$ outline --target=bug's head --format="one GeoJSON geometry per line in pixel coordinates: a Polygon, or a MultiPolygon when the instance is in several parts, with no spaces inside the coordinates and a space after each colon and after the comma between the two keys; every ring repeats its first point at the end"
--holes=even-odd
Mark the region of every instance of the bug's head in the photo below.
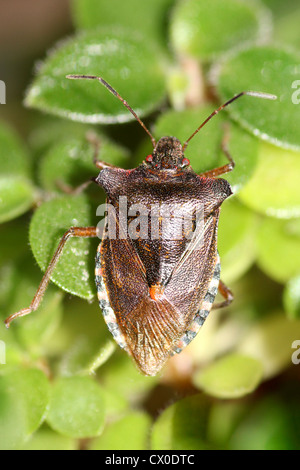
{"type": "Polygon", "coordinates": [[[181,143],[177,138],[173,137],[162,137],[155,146],[152,155],[148,155],[146,158],[146,162],[149,166],[159,170],[173,170],[177,170],[185,167],[189,165],[189,160],[184,157],[183,149],[181,143]]]}

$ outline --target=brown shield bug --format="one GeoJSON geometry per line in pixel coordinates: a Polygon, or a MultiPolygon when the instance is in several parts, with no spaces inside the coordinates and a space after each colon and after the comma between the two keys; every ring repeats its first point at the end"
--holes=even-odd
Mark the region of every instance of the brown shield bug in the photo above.
{"type": "MultiPolygon", "coordinates": [[[[148,129],[124,99],[100,76],[69,75],[70,79],[97,79],[126,106],[150,137],[153,145],[153,152],[136,168],[130,170],[114,167],[95,158],[95,163],[100,172],[94,181],[106,191],[109,210],[102,239],[97,251],[95,272],[99,303],[108,327],[118,344],[132,356],[138,367],[146,375],[155,375],[172,355],[179,353],[196,335],[212,309],[227,306],[233,299],[232,293],[220,279],[220,261],[217,249],[217,231],[221,203],[233,193],[227,180],[216,177],[233,170],[234,164],[224,140],[222,147],[229,163],[199,175],[194,172],[184,152],[189,142],[212,117],[243,94],[268,99],[277,99],[274,95],[256,92],[241,92],[214,111],[183,144],[176,137],[162,137],[157,143],[148,129]],[[213,305],[218,289],[225,301],[213,305]],[[121,209],[125,198],[129,211],[124,214],[121,209]],[[139,224],[133,215],[140,214],[139,224]]],[[[38,308],[59,258],[68,239],[72,237],[96,237],[99,233],[96,227],[71,227],[64,235],[44,275],[30,306],[10,316],[6,321],[7,328],[15,318],[31,313],[38,308]]]]}

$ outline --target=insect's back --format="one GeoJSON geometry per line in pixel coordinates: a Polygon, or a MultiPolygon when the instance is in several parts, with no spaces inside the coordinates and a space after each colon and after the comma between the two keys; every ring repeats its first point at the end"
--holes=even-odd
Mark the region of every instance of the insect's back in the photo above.
{"type": "Polygon", "coordinates": [[[108,195],[108,201],[115,209],[115,220],[119,235],[116,239],[104,238],[101,245],[101,255],[102,295],[105,288],[109,304],[114,314],[124,346],[137,362],[140,369],[149,375],[155,374],[172,353],[176,345],[192,323],[204,300],[217,263],[217,228],[219,213],[219,206],[231,193],[230,187],[226,180],[216,179],[200,178],[192,170],[184,172],[165,172],[158,177],[157,173],[147,171],[141,166],[131,171],[108,169],[101,171],[101,183],[108,195]],[[118,212],[126,197],[128,214],[126,218],[118,212]]]}

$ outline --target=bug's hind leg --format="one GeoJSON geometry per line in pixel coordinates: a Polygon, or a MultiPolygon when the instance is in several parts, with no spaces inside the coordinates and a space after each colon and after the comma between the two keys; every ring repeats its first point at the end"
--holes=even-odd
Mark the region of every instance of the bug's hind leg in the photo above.
{"type": "Polygon", "coordinates": [[[213,304],[212,309],[216,309],[226,307],[229,305],[230,305],[234,298],[234,296],[232,292],[224,283],[224,282],[220,280],[219,284],[218,289],[220,293],[224,298],[225,299],[224,301],[213,304]]]}

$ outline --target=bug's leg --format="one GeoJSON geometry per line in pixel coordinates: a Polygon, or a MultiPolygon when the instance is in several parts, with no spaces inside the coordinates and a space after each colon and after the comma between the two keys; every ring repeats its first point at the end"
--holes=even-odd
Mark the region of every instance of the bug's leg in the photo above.
{"type": "MultiPolygon", "coordinates": [[[[91,144],[94,149],[93,156],[93,160],[94,164],[97,168],[101,170],[105,168],[110,168],[114,167],[113,165],[103,162],[97,158],[100,152],[101,141],[97,135],[91,131],[86,133],[86,137],[87,141],[91,144]]],[[[59,189],[61,189],[64,193],[76,195],[77,194],[81,194],[94,180],[92,177],[90,180],[86,181],[78,186],[74,188],[67,184],[59,180],[56,183],[59,189]]]]}
{"type": "Polygon", "coordinates": [[[86,137],[88,141],[94,148],[93,161],[95,166],[100,170],[104,169],[105,168],[115,168],[115,166],[111,164],[102,161],[98,158],[100,150],[101,142],[97,135],[96,134],[92,132],[87,132],[86,137]]]}
{"type": "Polygon", "coordinates": [[[63,251],[63,249],[67,241],[72,237],[80,237],[85,238],[96,237],[98,234],[96,227],[71,227],[62,237],[57,249],[53,256],[47,269],[38,288],[34,297],[29,307],[23,309],[9,316],[5,321],[6,327],[8,328],[13,320],[19,317],[25,316],[38,308],[41,302],[50,280],[52,274],[63,251]]]}
{"type": "Polygon", "coordinates": [[[221,149],[229,161],[229,163],[227,164],[212,170],[210,170],[199,175],[199,176],[206,177],[216,177],[229,172],[232,171],[235,166],[235,163],[228,149],[229,133],[227,128],[221,143],[221,149]]]}
{"type": "Polygon", "coordinates": [[[76,195],[77,194],[81,194],[92,182],[92,180],[85,181],[85,182],[74,188],[60,180],[57,180],[56,183],[57,187],[65,193],[68,194],[76,195]]]}
{"type": "Polygon", "coordinates": [[[215,304],[213,304],[212,308],[215,309],[222,308],[227,306],[233,301],[234,297],[234,296],[231,290],[225,285],[223,281],[220,280],[219,283],[218,289],[220,293],[224,298],[225,299],[223,302],[219,302],[215,304]]]}

